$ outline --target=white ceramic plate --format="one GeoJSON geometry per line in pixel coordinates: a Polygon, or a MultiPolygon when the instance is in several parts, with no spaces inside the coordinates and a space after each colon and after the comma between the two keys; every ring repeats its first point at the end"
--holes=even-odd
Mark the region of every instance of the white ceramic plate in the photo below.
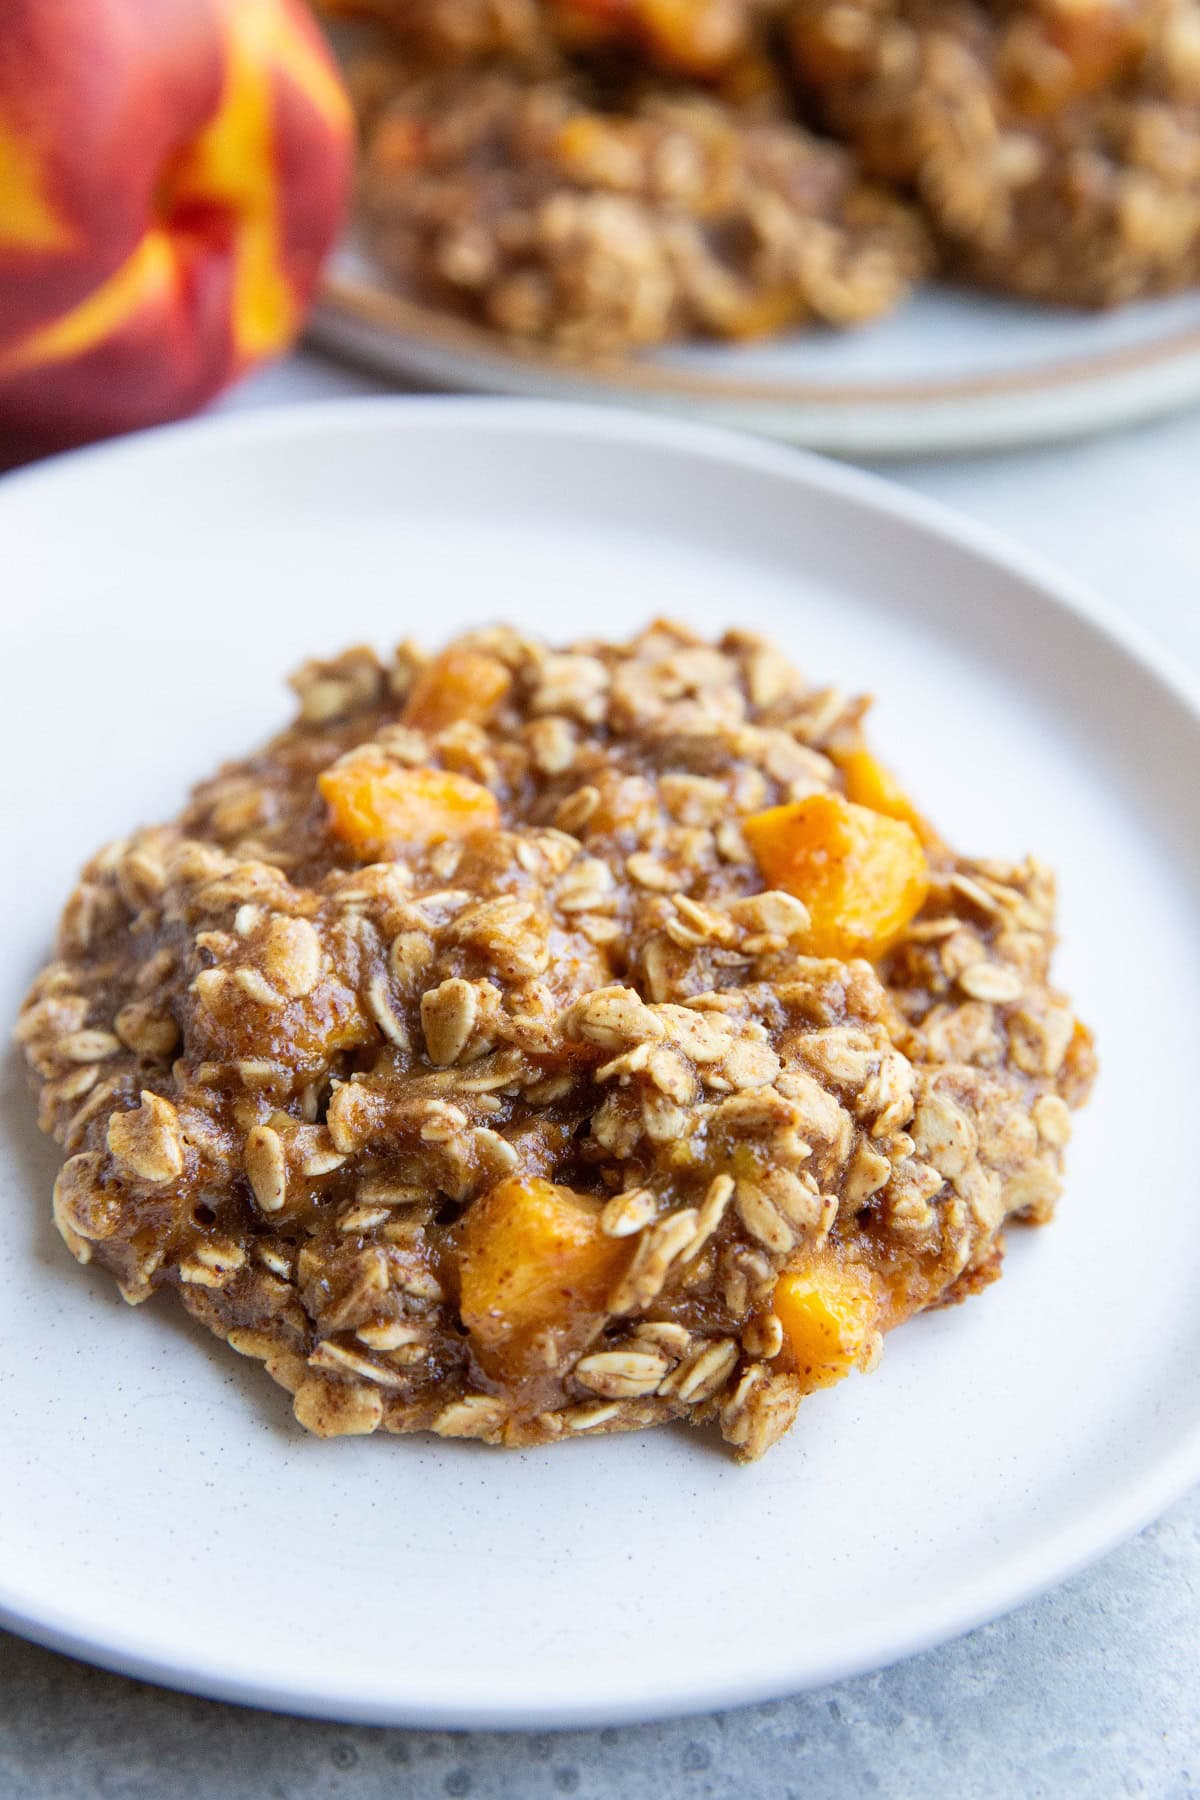
{"type": "Polygon", "coordinates": [[[365,257],[348,244],[333,262],[313,325],[315,341],[402,381],[484,392],[626,404],[750,430],[809,447],[855,457],[900,456],[993,449],[1084,435],[1179,409],[1200,400],[1200,292],[1144,303],[1107,314],[1087,314],[937,287],[924,288],[896,316],[851,332],[809,331],[742,347],[697,344],[629,358],[579,363],[535,348],[518,350],[491,333],[403,298],[389,289],[365,257]]]}
{"type": "Polygon", "coordinates": [[[892,1338],[881,1369],[807,1401],[795,1432],[758,1467],[738,1468],[700,1435],[674,1429],[509,1455],[440,1440],[308,1440],[293,1427],[286,1395],[163,1302],[128,1311],[104,1276],[72,1264],[48,1222],[55,1153],[36,1136],[15,1056],[7,1060],[0,1167],[0,1618],[42,1641],[151,1678],[226,1697],[372,1722],[559,1725],[637,1718],[781,1694],[892,1660],[971,1626],[1065,1575],[1139,1526],[1200,1474],[1200,1221],[1189,1110],[1200,1051],[1198,698],[1162,659],[1026,558],[946,515],[855,472],[716,434],[605,413],[472,402],[366,401],[192,426],[64,460],[0,485],[5,690],[0,759],[10,797],[0,1010],[11,1017],[79,860],[104,837],[175,809],[188,782],[284,719],[283,669],[309,653],[505,615],[555,635],[626,631],[660,609],[712,628],[734,620],[773,631],[813,673],[879,692],[878,742],[952,838],[1003,855],[1036,845],[1063,874],[1063,978],[1098,1031],[1104,1075],[1072,1149],[1068,1193],[1054,1227],[1015,1241],[1005,1280],[963,1309],[918,1320],[892,1338]]]}

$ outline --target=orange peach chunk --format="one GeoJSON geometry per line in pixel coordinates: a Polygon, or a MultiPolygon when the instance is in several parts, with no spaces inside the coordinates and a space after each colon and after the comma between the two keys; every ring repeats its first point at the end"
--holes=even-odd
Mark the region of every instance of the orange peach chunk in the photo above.
{"type": "Polygon", "coordinates": [[[806,1393],[832,1385],[868,1361],[876,1345],[879,1304],[868,1272],[852,1265],[841,1266],[831,1259],[820,1259],[783,1273],[776,1284],[773,1306],[784,1333],[783,1357],[803,1382],[806,1393]]]}
{"type": "Polygon", "coordinates": [[[611,40],[637,43],[667,65],[703,79],[720,73],[738,53],[746,51],[748,33],[738,10],[725,0],[553,0],[553,9],[562,20],[569,42],[586,44],[611,40]]]}
{"type": "Polygon", "coordinates": [[[767,884],[791,893],[807,905],[812,923],[803,944],[811,954],[840,958],[881,956],[898,938],[924,902],[928,889],[928,864],[913,826],[832,794],[818,794],[796,803],[769,809],[745,819],[743,830],[767,884]]]}
{"type": "Polygon", "coordinates": [[[601,1234],[598,1205],[576,1192],[543,1180],[512,1177],[491,1190],[469,1210],[460,1234],[460,1317],[486,1360],[513,1363],[535,1333],[548,1327],[570,1327],[581,1316],[602,1312],[608,1291],[629,1256],[629,1245],[601,1234]]]}
{"type": "Polygon", "coordinates": [[[480,724],[487,722],[503,700],[511,685],[511,675],[502,663],[492,656],[464,649],[451,649],[432,660],[417,679],[404,708],[404,724],[432,734],[460,720],[480,724]]]}
{"type": "Polygon", "coordinates": [[[449,839],[465,838],[480,830],[496,829],[500,822],[500,806],[489,790],[462,775],[428,768],[406,769],[377,758],[364,758],[326,770],[318,779],[318,787],[328,807],[331,830],[364,861],[383,860],[405,849],[423,849],[449,839]]]}
{"type": "Polygon", "coordinates": [[[915,830],[919,829],[919,816],[895,776],[866,748],[858,747],[851,750],[832,753],[833,760],[841,771],[844,779],[846,796],[850,801],[910,824],[915,830]]]}

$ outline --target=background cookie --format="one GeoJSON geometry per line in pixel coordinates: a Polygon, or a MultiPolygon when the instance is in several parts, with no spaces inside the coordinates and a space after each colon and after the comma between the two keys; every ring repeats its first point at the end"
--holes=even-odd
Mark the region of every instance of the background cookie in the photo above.
{"type": "Polygon", "coordinates": [[[789,123],[741,117],[698,93],[646,93],[604,110],[573,84],[526,82],[500,72],[439,77],[404,89],[374,120],[365,148],[361,216],[368,242],[384,268],[410,290],[511,334],[586,352],[655,342],[692,333],[745,338],[808,319],[849,324],[890,310],[929,264],[923,229],[906,205],[858,178],[849,154],[789,123]]]}
{"type": "Polygon", "coordinates": [[[1010,6],[957,0],[802,0],[791,20],[791,39],[802,83],[826,124],[853,146],[865,169],[915,193],[938,236],[947,266],[959,278],[1060,303],[1102,306],[1191,284],[1200,272],[1200,13],[1190,0],[1097,0],[1086,6],[1031,0],[1010,6]]]}

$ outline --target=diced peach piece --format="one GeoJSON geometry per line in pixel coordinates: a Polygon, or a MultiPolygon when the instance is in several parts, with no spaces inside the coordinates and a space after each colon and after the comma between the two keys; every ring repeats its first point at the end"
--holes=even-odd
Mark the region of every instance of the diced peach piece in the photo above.
{"type": "Polygon", "coordinates": [[[318,779],[318,787],[329,808],[331,829],[365,861],[381,860],[406,848],[421,849],[449,839],[464,838],[479,830],[498,828],[500,808],[490,790],[457,773],[426,768],[406,769],[377,758],[366,757],[326,770],[318,779]]]}
{"type": "Polygon", "coordinates": [[[727,0],[553,0],[571,45],[585,45],[613,40],[642,44],[657,59],[703,79],[719,73],[745,45],[747,34],[737,8],[730,7],[727,0]]]}
{"type": "Polygon", "coordinates": [[[471,1207],[462,1225],[460,1241],[460,1316],[476,1344],[491,1361],[517,1358],[533,1333],[550,1326],[568,1327],[580,1315],[601,1312],[607,1293],[629,1255],[628,1244],[600,1233],[598,1206],[571,1190],[543,1180],[513,1177],[499,1184],[471,1207]]]}
{"type": "Polygon", "coordinates": [[[923,822],[901,785],[889,769],[863,746],[845,751],[832,751],[832,758],[844,777],[846,796],[850,801],[909,824],[920,835],[923,829],[923,822]]]}
{"type": "Polygon", "coordinates": [[[502,663],[494,657],[467,649],[451,649],[433,659],[417,679],[404,708],[404,723],[432,734],[460,720],[483,725],[492,715],[511,687],[511,675],[502,663]]]}
{"type": "Polygon", "coordinates": [[[876,1341],[879,1304],[869,1274],[852,1265],[843,1266],[826,1257],[782,1273],[775,1287],[773,1306],[784,1331],[783,1356],[803,1381],[806,1392],[833,1385],[867,1360],[876,1341]]]}
{"type": "Polygon", "coordinates": [[[1074,18],[1070,7],[1048,9],[1047,17],[1035,24],[1019,50],[1013,34],[1008,55],[1001,58],[1000,71],[1007,98],[1015,110],[1027,118],[1051,117],[1072,102],[1109,87],[1144,51],[1145,40],[1139,8],[1119,4],[1115,5],[1088,5],[1074,18]]]}
{"type": "Polygon", "coordinates": [[[812,923],[803,945],[811,954],[841,958],[881,956],[897,939],[924,902],[928,889],[928,864],[913,826],[830,793],[760,812],[743,821],[744,833],[768,885],[791,893],[807,905],[812,923]]]}

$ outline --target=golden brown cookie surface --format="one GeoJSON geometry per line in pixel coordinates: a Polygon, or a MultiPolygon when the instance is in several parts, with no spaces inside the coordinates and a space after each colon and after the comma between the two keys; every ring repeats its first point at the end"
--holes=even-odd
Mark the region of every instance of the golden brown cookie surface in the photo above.
{"type": "Polygon", "coordinates": [[[64,915],[57,958],[35,983],[19,1027],[47,1128],[66,1149],[54,1214],[72,1252],[111,1270],[132,1302],[164,1289],[293,1392],[300,1422],[324,1434],[425,1429],[511,1445],[667,1421],[715,1422],[741,1456],[756,1457],[788,1427],[803,1395],[877,1359],[882,1333],[919,1309],[967,1295],[997,1275],[1006,1219],[1050,1217],[1073,1107],[1087,1094],[1091,1042],[1050,980],[1054,888],[1044,869],[961,859],[948,852],[864,749],[858,702],[805,684],[767,643],[733,631],[715,645],[663,624],[627,644],[585,643],[560,651],[502,629],[462,638],[430,662],[406,645],[386,664],[365,650],[301,670],[299,721],[260,752],[202,785],[176,823],[139,832],[92,859],[64,915]],[[830,953],[836,927],[877,958],[830,953]]]}

